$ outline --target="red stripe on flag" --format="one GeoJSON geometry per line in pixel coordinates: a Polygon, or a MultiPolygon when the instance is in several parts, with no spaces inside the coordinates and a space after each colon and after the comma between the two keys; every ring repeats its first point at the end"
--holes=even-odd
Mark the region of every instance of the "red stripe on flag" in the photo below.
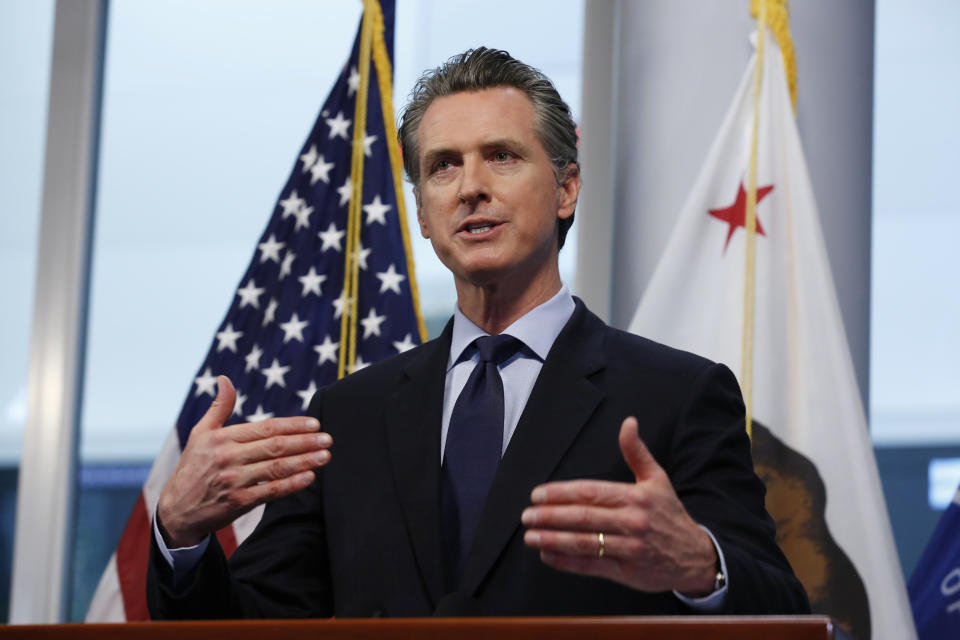
{"type": "Polygon", "coordinates": [[[150,620],[145,595],[148,558],[150,550],[150,516],[147,512],[144,497],[141,491],[136,503],[117,547],[117,572],[127,622],[150,620]]]}
{"type": "MultiPolygon", "coordinates": [[[[126,620],[130,622],[150,620],[145,597],[147,567],[150,550],[151,518],[147,512],[144,497],[141,492],[134,507],[117,547],[117,572],[126,620]]],[[[232,524],[216,532],[217,538],[225,554],[229,558],[238,546],[232,524]]]]}
{"type": "Polygon", "coordinates": [[[232,524],[217,531],[216,535],[226,557],[229,558],[237,548],[238,546],[235,533],[232,524]]]}

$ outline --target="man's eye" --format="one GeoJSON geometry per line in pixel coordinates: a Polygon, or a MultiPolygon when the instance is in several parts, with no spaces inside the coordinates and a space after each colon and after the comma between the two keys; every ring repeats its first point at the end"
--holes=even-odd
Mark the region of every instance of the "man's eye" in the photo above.
{"type": "Polygon", "coordinates": [[[436,162],[434,166],[434,171],[442,171],[447,169],[451,167],[451,164],[449,160],[441,160],[436,162]]]}
{"type": "Polygon", "coordinates": [[[499,151],[494,154],[494,159],[498,162],[505,162],[511,159],[512,157],[510,153],[503,151],[499,151]]]}

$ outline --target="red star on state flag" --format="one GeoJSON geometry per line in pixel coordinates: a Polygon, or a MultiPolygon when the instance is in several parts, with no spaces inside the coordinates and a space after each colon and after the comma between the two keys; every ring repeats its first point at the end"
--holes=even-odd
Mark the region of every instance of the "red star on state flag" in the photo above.
{"type": "MultiPolygon", "coordinates": [[[[734,203],[726,208],[708,210],[709,215],[730,224],[724,248],[725,252],[735,231],[739,227],[746,227],[746,192],[741,181],[738,187],[738,191],[734,203]]],[[[773,189],[773,185],[757,188],[757,204],[773,189]]],[[[756,222],[756,230],[758,234],[765,235],[758,215],[756,222]]]]}

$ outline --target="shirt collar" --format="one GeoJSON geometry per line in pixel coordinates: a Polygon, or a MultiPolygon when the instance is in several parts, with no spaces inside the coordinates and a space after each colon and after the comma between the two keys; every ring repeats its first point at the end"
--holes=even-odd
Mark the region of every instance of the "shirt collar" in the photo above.
{"type": "MultiPolygon", "coordinates": [[[[575,309],[575,304],[567,286],[563,285],[560,290],[550,299],[526,313],[503,331],[519,340],[543,362],[553,344],[575,309]]],[[[475,339],[488,334],[465,316],[458,305],[455,311],[448,370],[458,362],[475,339]]]]}

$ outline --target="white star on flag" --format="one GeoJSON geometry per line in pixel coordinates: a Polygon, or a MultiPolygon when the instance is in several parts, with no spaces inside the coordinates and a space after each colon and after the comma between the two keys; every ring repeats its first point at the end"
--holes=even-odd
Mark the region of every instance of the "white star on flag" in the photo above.
{"type": "Polygon", "coordinates": [[[262,326],[265,326],[270,323],[274,322],[275,318],[275,314],[278,307],[278,302],[272,297],[269,302],[265,311],[262,326]]]}
{"type": "Polygon", "coordinates": [[[264,352],[257,344],[254,344],[250,352],[245,357],[245,372],[249,373],[252,370],[259,368],[260,364],[260,360],[264,352]]]}
{"type": "Polygon", "coordinates": [[[296,189],[294,189],[286,199],[280,200],[278,204],[282,207],[283,211],[282,216],[282,220],[292,215],[296,215],[300,208],[306,204],[306,201],[298,196],[296,189]]]}
{"type": "Polygon", "coordinates": [[[285,245],[285,243],[276,241],[274,234],[271,234],[267,241],[259,244],[258,246],[262,253],[261,254],[260,263],[263,263],[269,260],[280,262],[279,252],[285,245]]]}
{"type": "Polygon", "coordinates": [[[372,143],[376,141],[378,136],[374,135],[366,135],[366,131],[363,140],[364,154],[367,158],[372,156],[372,143]]]}
{"type": "Polygon", "coordinates": [[[398,353],[403,353],[415,347],[417,345],[412,340],[412,334],[408,333],[405,337],[403,341],[395,341],[392,343],[395,349],[397,349],[398,353]]]}
{"type": "Polygon", "coordinates": [[[245,287],[238,289],[237,294],[241,297],[239,307],[241,309],[249,305],[259,309],[259,296],[263,294],[266,288],[257,288],[255,282],[252,278],[245,287]]]}
{"type": "Polygon", "coordinates": [[[337,188],[337,192],[340,196],[339,206],[343,206],[351,201],[352,191],[352,181],[349,175],[341,187],[337,188]]]}
{"type": "Polygon", "coordinates": [[[217,377],[212,375],[211,370],[208,366],[200,377],[195,378],[196,387],[195,396],[199,396],[204,393],[208,393],[212,396],[216,396],[216,385],[217,377]]]}
{"type": "Polygon", "coordinates": [[[401,293],[399,284],[406,279],[405,275],[397,273],[394,264],[391,264],[385,272],[380,272],[376,273],[377,278],[381,281],[380,293],[382,294],[389,290],[399,294],[401,293]]]}
{"type": "Polygon", "coordinates": [[[287,250],[280,268],[279,279],[284,279],[288,275],[290,275],[292,268],[292,264],[296,257],[296,255],[291,250],[287,250]]]}
{"type": "Polygon", "coordinates": [[[368,248],[363,247],[362,243],[358,243],[358,250],[355,256],[361,270],[367,270],[367,258],[372,250],[368,248]]]}
{"type": "Polygon", "coordinates": [[[305,228],[309,227],[309,216],[314,211],[314,207],[304,205],[294,214],[296,219],[295,231],[298,231],[301,227],[305,228]]]}
{"type": "Polygon", "coordinates": [[[359,354],[356,357],[354,364],[350,368],[350,373],[354,373],[369,366],[372,363],[365,362],[359,354]]]}
{"type": "Polygon", "coordinates": [[[351,67],[349,76],[348,81],[348,96],[352,96],[359,88],[360,76],[356,67],[351,67]]]}
{"type": "Polygon", "coordinates": [[[344,290],[339,297],[334,300],[333,303],[335,311],[334,316],[335,319],[339,319],[344,312],[347,300],[346,299],[346,291],[344,290]]]}
{"type": "Polygon", "coordinates": [[[318,296],[322,296],[321,285],[327,279],[327,275],[317,274],[315,269],[312,265],[307,274],[298,278],[302,285],[302,296],[305,297],[310,293],[314,293],[318,296]]]}
{"type": "Polygon", "coordinates": [[[217,352],[228,349],[236,353],[237,349],[236,342],[244,333],[233,330],[232,323],[228,323],[224,330],[216,333],[216,337],[218,341],[217,352]]]}
{"type": "Polygon", "coordinates": [[[275,358],[271,366],[261,371],[266,377],[265,387],[268,389],[275,384],[285,389],[286,385],[284,377],[291,367],[279,365],[278,359],[275,358]]]}
{"type": "Polygon", "coordinates": [[[242,408],[247,398],[247,396],[243,394],[238,390],[236,394],[235,403],[234,408],[233,415],[242,416],[242,408]]]}
{"type": "Polygon", "coordinates": [[[300,155],[300,160],[304,163],[301,172],[305,173],[312,168],[318,157],[318,153],[316,145],[312,145],[307,153],[300,155]]]}
{"type": "Polygon", "coordinates": [[[335,165],[333,162],[326,162],[324,157],[322,154],[311,168],[311,186],[315,184],[318,180],[323,182],[329,185],[329,173],[335,165]]]}
{"type": "Polygon", "coordinates": [[[264,412],[262,406],[263,405],[258,405],[255,413],[250,415],[246,418],[248,422],[257,422],[272,418],[275,415],[271,412],[264,412]]]}
{"type": "Polygon", "coordinates": [[[310,323],[304,319],[303,321],[299,320],[297,313],[294,313],[289,321],[279,325],[284,332],[284,338],[283,342],[286,343],[293,339],[303,342],[303,329],[310,323]]]}
{"type": "Polygon", "coordinates": [[[382,225],[386,225],[386,220],[385,215],[392,207],[391,205],[382,203],[379,193],[371,203],[363,206],[362,208],[367,215],[366,224],[369,225],[376,221],[382,225]]]}
{"type": "Polygon", "coordinates": [[[329,334],[325,336],[323,343],[313,346],[314,351],[318,354],[318,366],[323,364],[328,361],[333,363],[337,363],[337,350],[340,343],[332,341],[329,334]]]}
{"type": "Polygon", "coordinates": [[[345,234],[345,230],[338,230],[334,222],[331,222],[327,230],[318,233],[318,237],[322,240],[321,252],[324,252],[331,248],[335,249],[338,252],[342,252],[341,241],[345,234]]]}
{"type": "Polygon", "coordinates": [[[311,399],[318,389],[315,381],[311,380],[307,389],[295,392],[302,400],[301,410],[306,411],[309,405],[311,399]]]}
{"type": "Polygon", "coordinates": [[[380,326],[386,319],[386,315],[377,315],[376,310],[371,306],[367,317],[359,321],[363,325],[364,331],[363,338],[365,339],[372,335],[380,336],[380,326]]]}
{"type": "Polygon", "coordinates": [[[352,121],[344,118],[341,110],[334,119],[326,119],[326,123],[330,126],[329,139],[339,136],[348,141],[348,129],[352,121]]]}

